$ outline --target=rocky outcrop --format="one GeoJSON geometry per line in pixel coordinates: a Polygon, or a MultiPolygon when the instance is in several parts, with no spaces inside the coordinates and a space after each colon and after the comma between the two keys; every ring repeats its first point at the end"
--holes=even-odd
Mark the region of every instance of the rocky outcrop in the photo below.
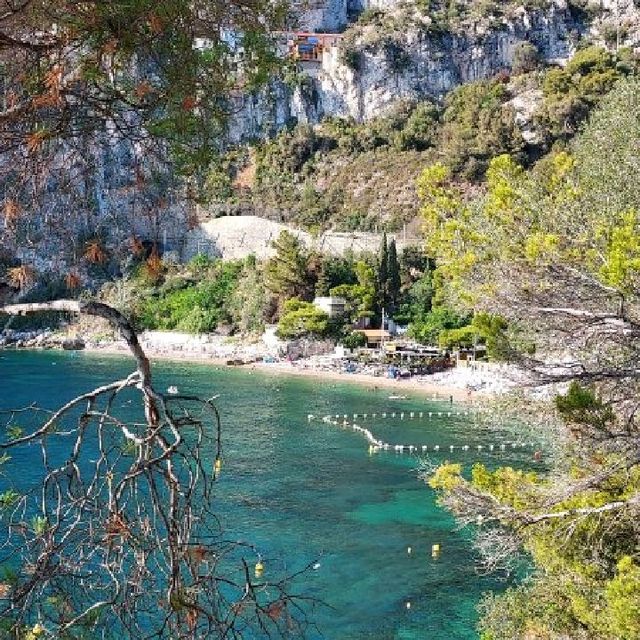
{"type": "MultiPolygon", "coordinates": [[[[326,117],[341,117],[363,122],[385,114],[401,101],[438,100],[456,86],[511,70],[519,43],[532,42],[545,62],[561,64],[570,57],[583,34],[612,47],[637,45],[640,36],[638,10],[634,0],[545,0],[541,2],[504,2],[510,11],[489,13],[481,19],[470,17],[458,28],[441,24],[415,0],[301,0],[293,3],[298,28],[333,33],[351,25],[341,40],[324,50],[321,63],[305,63],[293,79],[273,81],[265,91],[246,96],[228,127],[227,142],[235,143],[267,137],[294,123],[316,124],[326,117]],[[381,12],[374,20],[369,16],[354,25],[353,21],[366,10],[381,12]]],[[[14,197],[39,209],[35,217],[44,222],[37,227],[26,223],[3,227],[0,220],[1,248],[10,256],[13,264],[26,264],[59,277],[79,270],[84,283],[95,276],[89,272],[108,269],[110,260],[118,266],[131,257],[131,237],[142,238],[169,250],[182,250],[184,230],[192,214],[159,150],[124,142],[107,123],[103,132],[89,139],[80,139],[71,147],[62,148],[48,174],[39,176],[40,184],[46,184],[46,193],[36,199],[28,190],[14,197]],[[89,264],[82,258],[88,242],[99,239],[107,253],[107,263],[89,264]]],[[[536,143],[533,113],[541,95],[532,91],[512,99],[517,121],[527,142],[536,143]]],[[[193,247],[201,228],[187,236],[188,256],[194,253],[193,247]]],[[[218,253],[231,256],[230,246],[238,239],[231,236],[218,253]]],[[[2,186],[8,192],[15,188],[10,179],[2,186]]],[[[260,239],[268,246],[268,234],[260,239]]],[[[470,8],[482,4],[468,1],[470,8]]]]}
{"type": "Polygon", "coordinates": [[[331,31],[347,16],[355,16],[367,8],[383,11],[382,18],[349,29],[342,40],[324,50],[321,63],[305,63],[301,65],[299,83],[289,86],[277,82],[260,95],[251,97],[231,126],[230,138],[233,142],[268,135],[293,122],[314,123],[331,116],[352,118],[361,122],[383,115],[401,100],[439,99],[458,85],[491,77],[511,70],[518,45],[524,42],[534,44],[541,60],[549,64],[564,64],[573,54],[582,36],[608,46],[637,46],[640,38],[640,13],[633,0],[590,0],[581,4],[564,0],[548,0],[543,8],[529,8],[511,3],[508,13],[463,21],[457,28],[442,29],[431,16],[420,12],[414,2],[391,0],[350,0],[346,3],[327,0],[316,3],[315,18],[304,25],[321,24],[321,31],[331,31]]]}
{"type": "Polygon", "coordinates": [[[367,44],[367,31],[350,46],[359,54],[359,66],[353,70],[344,64],[344,51],[337,47],[327,52],[316,84],[320,105],[314,105],[315,110],[325,115],[346,115],[362,121],[381,115],[400,99],[412,99],[439,98],[457,86],[493,76],[512,67],[516,48],[523,40],[536,46],[542,59],[551,62],[563,61],[571,56],[575,48],[575,34],[579,26],[568,11],[557,8],[549,12],[521,13],[517,20],[463,34],[451,33],[435,33],[416,27],[394,35],[393,39],[384,38],[367,44]]]}
{"type": "MultiPolygon", "coordinates": [[[[85,281],[95,277],[95,271],[107,272],[131,256],[133,237],[147,239],[162,246],[165,237],[177,235],[184,227],[189,208],[166,160],[166,149],[153,148],[124,139],[106,123],[103,130],[75,141],[73,145],[60,143],[52,150],[51,158],[40,167],[38,191],[33,191],[28,180],[23,187],[18,186],[18,178],[9,173],[3,188],[20,202],[29,204],[29,216],[19,217],[12,225],[0,215],[0,248],[17,264],[28,264],[39,274],[50,273],[52,280],[73,271],[85,281]],[[83,257],[90,242],[97,242],[104,251],[104,258],[93,264],[83,257]],[[32,224],[31,220],[42,221],[39,225],[32,224]]],[[[3,158],[4,167],[10,166],[11,158],[3,158]]]]}
{"type": "MultiPolygon", "coordinates": [[[[456,86],[486,78],[511,69],[517,47],[522,42],[532,43],[538,50],[541,59],[549,63],[563,63],[573,54],[580,34],[585,28],[563,0],[557,0],[544,10],[519,9],[508,19],[481,21],[464,30],[443,32],[434,28],[428,18],[394,16],[393,9],[398,3],[391,0],[373,0],[372,2],[348,5],[359,8],[372,7],[389,9],[389,23],[384,29],[378,24],[365,25],[323,52],[322,63],[306,63],[300,67],[300,81],[291,87],[277,82],[260,95],[250,97],[231,125],[230,138],[233,142],[268,135],[292,122],[316,123],[326,116],[346,117],[364,121],[383,115],[401,100],[439,99],[456,86]]],[[[325,3],[327,10],[333,5],[325,3]]]]}
{"type": "Polygon", "coordinates": [[[338,32],[346,27],[348,19],[348,5],[347,0],[293,0],[291,3],[291,10],[296,16],[297,28],[301,30],[308,31],[338,32]]]}

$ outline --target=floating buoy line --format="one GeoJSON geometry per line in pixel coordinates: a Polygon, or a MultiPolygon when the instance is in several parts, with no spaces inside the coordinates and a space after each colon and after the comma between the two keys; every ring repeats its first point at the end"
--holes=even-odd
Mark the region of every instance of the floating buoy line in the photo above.
{"type": "MultiPolygon", "coordinates": [[[[326,415],[320,419],[323,423],[350,429],[361,434],[369,444],[369,453],[373,454],[383,451],[393,451],[400,454],[415,454],[444,451],[452,452],[457,451],[476,451],[503,452],[507,450],[513,450],[531,448],[536,448],[536,444],[532,442],[524,442],[514,441],[481,445],[442,445],[438,444],[432,445],[413,445],[391,444],[379,439],[368,429],[350,420],[347,414],[326,415]]],[[[308,414],[309,423],[317,418],[312,414],[308,414]]],[[[382,418],[388,415],[394,416],[396,414],[379,414],[382,418]]],[[[420,415],[428,413],[420,411],[420,415]]],[[[374,418],[377,414],[371,414],[374,418]]],[[[366,414],[359,414],[366,417],[366,414]]]]}
{"type": "MultiPolygon", "coordinates": [[[[391,412],[371,413],[337,414],[333,416],[336,420],[358,419],[363,420],[373,419],[377,420],[382,419],[395,419],[406,420],[428,419],[436,417],[465,417],[474,415],[473,411],[466,410],[462,411],[456,411],[451,410],[447,411],[416,411],[404,412],[395,411],[391,412]]],[[[309,422],[316,417],[312,414],[308,414],[308,420],[309,422]]]]}

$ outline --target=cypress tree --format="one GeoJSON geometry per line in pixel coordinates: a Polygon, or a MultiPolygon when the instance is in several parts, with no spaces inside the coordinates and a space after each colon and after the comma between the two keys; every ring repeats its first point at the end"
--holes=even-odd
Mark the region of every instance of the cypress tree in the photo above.
{"type": "Polygon", "coordinates": [[[331,286],[331,281],[327,261],[326,259],[322,261],[320,267],[317,282],[315,288],[315,292],[316,296],[321,297],[328,296],[331,286]]]}
{"type": "Polygon", "coordinates": [[[388,291],[388,248],[386,231],[383,235],[380,248],[378,264],[378,294],[379,306],[382,308],[386,308],[389,302],[388,291]]]}
{"type": "Polygon", "coordinates": [[[389,245],[387,271],[388,284],[387,288],[391,311],[395,311],[397,306],[400,295],[401,281],[399,260],[398,259],[395,239],[392,239],[389,245]]]}

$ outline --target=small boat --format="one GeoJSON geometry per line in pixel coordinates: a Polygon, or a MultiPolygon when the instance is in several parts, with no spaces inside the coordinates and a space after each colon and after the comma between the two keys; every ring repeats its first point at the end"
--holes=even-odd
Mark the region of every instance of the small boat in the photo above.
{"type": "Polygon", "coordinates": [[[178,390],[177,386],[172,385],[167,388],[167,393],[174,395],[178,394],[178,390]]]}
{"type": "Polygon", "coordinates": [[[407,398],[407,396],[403,395],[390,395],[389,398],[391,400],[406,400],[407,398]]]}

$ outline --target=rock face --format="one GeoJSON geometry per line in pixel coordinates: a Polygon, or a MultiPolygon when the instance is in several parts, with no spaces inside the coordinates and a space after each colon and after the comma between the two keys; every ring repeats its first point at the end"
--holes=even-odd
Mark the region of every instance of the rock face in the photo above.
{"type": "MultiPolygon", "coordinates": [[[[343,117],[362,122],[385,114],[401,100],[438,99],[459,85],[511,70],[518,45],[524,41],[534,44],[544,61],[563,64],[573,53],[581,34],[612,46],[636,46],[640,37],[639,11],[634,0],[590,0],[580,12],[566,0],[523,1],[520,8],[510,1],[511,12],[468,21],[459,29],[441,28],[418,0],[298,0],[292,3],[299,29],[322,32],[338,32],[351,24],[343,38],[323,50],[321,62],[304,63],[294,81],[274,81],[265,91],[247,97],[228,127],[227,142],[237,143],[273,135],[286,126],[296,123],[316,124],[326,117],[343,117]],[[368,18],[353,24],[357,17],[369,9],[368,18]]],[[[80,148],[63,149],[50,175],[41,178],[48,186],[40,205],[42,226],[11,229],[0,219],[0,249],[12,254],[16,262],[31,265],[38,271],[61,275],[78,269],[89,241],[100,240],[114,264],[121,264],[131,253],[131,239],[142,238],[165,249],[180,251],[185,228],[193,216],[162,157],[156,158],[143,146],[123,143],[106,123],[103,133],[90,140],[83,140],[80,148]]],[[[540,96],[534,93],[516,98],[513,105],[526,140],[536,142],[531,116],[540,96]]],[[[197,239],[198,230],[186,239],[190,248],[197,239]]],[[[469,6],[478,7],[483,3],[469,1],[469,6]]],[[[218,252],[228,255],[226,244],[218,252]]],[[[85,281],[92,277],[87,273],[80,274],[85,281]]],[[[27,192],[24,201],[34,201],[27,192]]],[[[236,241],[229,235],[228,244],[236,241]]]]}
{"type": "Polygon", "coordinates": [[[341,31],[346,26],[348,18],[347,11],[348,11],[347,0],[294,0],[291,4],[291,9],[296,15],[298,29],[306,31],[317,31],[334,32],[341,31]]]}
{"type": "MultiPolygon", "coordinates": [[[[102,131],[69,145],[60,144],[51,161],[42,168],[41,180],[45,187],[37,196],[26,187],[21,191],[20,198],[28,203],[34,219],[42,221],[38,226],[20,218],[13,226],[0,215],[0,251],[9,253],[20,263],[31,265],[39,274],[49,272],[54,279],[72,271],[85,281],[90,278],[83,258],[89,243],[96,242],[104,249],[104,259],[90,268],[106,271],[113,265],[122,263],[132,252],[131,240],[138,237],[162,246],[164,237],[177,235],[183,229],[188,212],[182,193],[175,182],[161,150],[150,150],[143,145],[125,140],[106,123],[102,131]]],[[[10,165],[11,158],[4,158],[5,167],[10,165]]],[[[3,297],[3,289],[0,285],[0,302],[3,297]]]]}
{"type": "MultiPolygon", "coordinates": [[[[457,86],[493,76],[512,67],[516,49],[521,42],[529,42],[537,47],[541,59],[553,63],[563,63],[574,53],[578,35],[586,29],[562,0],[557,0],[544,10],[530,11],[520,8],[512,18],[479,23],[468,30],[457,32],[442,32],[432,28],[428,20],[416,18],[404,28],[382,35],[379,28],[372,25],[363,27],[356,36],[349,36],[324,50],[321,63],[305,63],[301,69],[304,80],[292,87],[278,83],[262,94],[249,99],[231,126],[230,139],[234,141],[267,135],[292,122],[315,123],[328,116],[347,117],[362,122],[382,115],[400,100],[438,99],[457,86]]],[[[358,0],[336,9],[334,0],[327,0],[324,5],[328,22],[321,23],[324,30],[330,30],[343,17],[343,10],[360,11],[365,7],[392,10],[399,3],[394,0],[358,0]]]]}

